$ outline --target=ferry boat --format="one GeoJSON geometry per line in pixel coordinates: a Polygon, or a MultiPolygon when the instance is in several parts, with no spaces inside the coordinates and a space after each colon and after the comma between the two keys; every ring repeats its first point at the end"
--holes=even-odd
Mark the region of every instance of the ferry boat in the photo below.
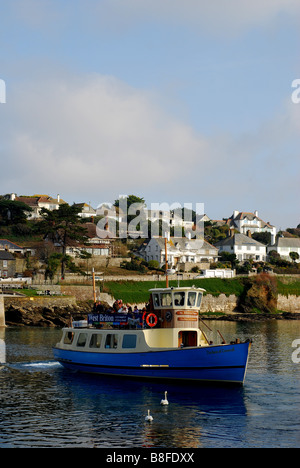
{"type": "Polygon", "coordinates": [[[88,315],[88,320],[77,323],[63,330],[61,341],[53,348],[54,356],[65,368],[81,372],[131,378],[152,379],[243,384],[245,379],[249,354],[252,341],[241,342],[237,339],[228,344],[222,339],[222,344],[214,344],[208,339],[204,330],[200,328],[200,320],[199,313],[204,289],[193,287],[167,287],[149,290],[150,298],[147,310],[143,315],[134,319],[122,314],[94,313],[88,315]]]}

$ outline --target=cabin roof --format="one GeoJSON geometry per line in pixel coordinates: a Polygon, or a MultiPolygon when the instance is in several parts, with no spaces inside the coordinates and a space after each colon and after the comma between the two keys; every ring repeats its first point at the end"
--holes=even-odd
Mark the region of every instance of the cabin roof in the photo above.
{"type": "Polygon", "coordinates": [[[202,288],[198,288],[194,286],[191,287],[176,287],[162,288],[158,288],[150,289],[149,291],[150,293],[155,292],[181,292],[179,291],[185,292],[189,291],[194,292],[206,292],[206,290],[202,288]]]}

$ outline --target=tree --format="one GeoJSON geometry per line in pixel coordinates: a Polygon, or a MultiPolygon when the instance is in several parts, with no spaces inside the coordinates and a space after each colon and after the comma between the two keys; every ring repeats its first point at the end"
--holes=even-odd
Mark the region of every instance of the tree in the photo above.
{"type": "Polygon", "coordinates": [[[62,254],[58,253],[54,253],[50,255],[47,260],[47,264],[45,272],[45,280],[49,279],[48,278],[52,281],[53,281],[55,275],[61,262],[62,256],[62,254]]]}
{"type": "Polygon", "coordinates": [[[27,214],[32,212],[32,208],[22,202],[2,199],[0,201],[0,225],[6,225],[25,224],[27,221],[27,214]]]}
{"type": "Polygon", "coordinates": [[[296,260],[300,259],[299,258],[299,254],[296,252],[290,252],[289,254],[290,258],[291,258],[295,264],[296,260]]]}
{"type": "Polygon", "coordinates": [[[65,275],[65,268],[69,258],[66,255],[66,250],[69,245],[73,245],[77,243],[86,243],[88,238],[86,228],[82,226],[80,217],[78,215],[80,208],[66,204],[60,205],[58,210],[51,211],[44,208],[40,211],[43,219],[39,224],[39,231],[44,234],[44,239],[47,239],[53,242],[53,244],[61,248],[61,253],[62,255],[60,259],[61,265],[61,278],[64,279],[65,275]]]}
{"type": "Polygon", "coordinates": [[[232,269],[234,269],[235,268],[238,261],[237,260],[236,254],[232,253],[230,253],[225,251],[220,253],[220,261],[223,262],[230,262],[231,264],[232,269]]]}
{"type": "Polygon", "coordinates": [[[258,233],[253,233],[252,236],[253,239],[263,244],[267,245],[271,244],[271,233],[269,232],[256,232],[258,233]]]}

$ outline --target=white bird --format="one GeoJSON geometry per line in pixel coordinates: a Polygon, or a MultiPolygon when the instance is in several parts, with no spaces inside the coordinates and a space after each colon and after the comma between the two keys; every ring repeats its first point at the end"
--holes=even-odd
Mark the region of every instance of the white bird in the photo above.
{"type": "Polygon", "coordinates": [[[153,418],[150,414],[150,410],[148,410],[148,414],[145,418],[145,421],[150,422],[154,421],[153,420],[153,418]]]}
{"type": "Polygon", "coordinates": [[[167,399],[167,391],[165,391],[165,398],[161,400],[161,403],[160,404],[164,406],[169,405],[169,403],[167,399]]]}

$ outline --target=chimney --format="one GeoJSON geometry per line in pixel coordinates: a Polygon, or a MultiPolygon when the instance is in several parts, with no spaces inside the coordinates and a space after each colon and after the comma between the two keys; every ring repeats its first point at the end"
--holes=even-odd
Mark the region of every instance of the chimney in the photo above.
{"type": "Polygon", "coordinates": [[[58,193],[57,197],[58,205],[60,202],[60,195],[58,193]]]}
{"type": "Polygon", "coordinates": [[[250,230],[247,231],[247,236],[250,238],[252,238],[252,234],[250,230]]]}
{"type": "Polygon", "coordinates": [[[239,212],[238,210],[234,210],[233,213],[233,219],[234,219],[238,216],[239,212]]]}
{"type": "Polygon", "coordinates": [[[254,214],[257,218],[258,216],[258,210],[255,210],[254,214]]]}

